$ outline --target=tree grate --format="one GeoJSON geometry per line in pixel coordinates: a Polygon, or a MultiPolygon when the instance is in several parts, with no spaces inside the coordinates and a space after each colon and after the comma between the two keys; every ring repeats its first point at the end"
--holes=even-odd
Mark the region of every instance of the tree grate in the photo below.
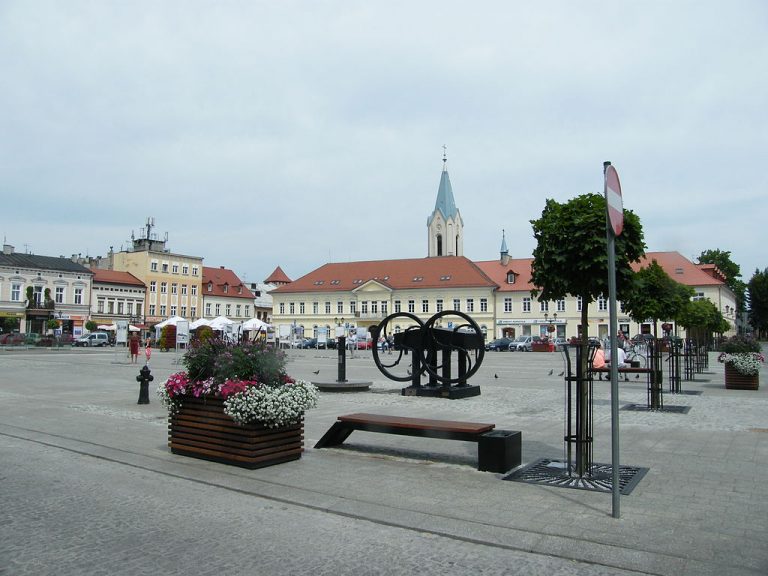
{"type": "MultiPolygon", "coordinates": [[[[612,466],[608,464],[593,463],[590,467],[588,473],[581,477],[575,474],[566,462],[548,459],[542,459],[509,474],[503,478],[504,480],[549,486],[586,490],[607,493],[612,493],[613,486],[612,479],[612,466]]],[[[622,495],[629,495],[647,472],[648,468],[628,466],[619,466],[619,490],[622,495]]]]}
{"type": "Polygon", "coordinates": [[[658,413],[659,412],[665,412],[677,414],[687,414],[691,408],[690,406],[671,405],[666,405],[661,408],[655,409],[651,409],[645,404],[628,404],[621,407],[621,410],[627,411],[650,412],[658,413]]]}

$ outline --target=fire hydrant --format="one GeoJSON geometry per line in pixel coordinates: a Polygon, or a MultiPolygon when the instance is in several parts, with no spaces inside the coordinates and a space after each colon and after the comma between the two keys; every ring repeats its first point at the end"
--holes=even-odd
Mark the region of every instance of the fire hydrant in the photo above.
{"type": "Polygon", "coordinates": [[[154,378],[151,374],[150,368],[146,365],[140,370],[140,372],[136,379],[140,384],[140,392],[137,404],[149,404],[149,384],[154,378]]]}

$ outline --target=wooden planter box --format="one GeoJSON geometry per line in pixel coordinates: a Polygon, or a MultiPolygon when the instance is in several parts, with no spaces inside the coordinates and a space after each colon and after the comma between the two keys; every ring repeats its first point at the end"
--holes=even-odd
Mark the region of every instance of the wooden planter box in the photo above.
{"type": "Polygon", "coordinates": [[[749,376],[743,375],[736,371],[736,370],[726,362],[725,367],[725,385],[726,389],[734,389],[757,390],[759,387],[759,374],[749,376]]]}
{"type": "Polygon", "coordinates": [[[223,412],[223,401],[219,399],[188,398],[184,400],[178,413],[169,417],[169,446],[173,453],[232,465],[250,469],[254,469],[299,459],[303,451],[303,419],[294,425],[277,428],[270,428],[254,423],[239,426],[223,412]]]}
{"type": "Polygon", "coordinates": [[[532,352],[554,352],[555,348],[554,343],[532,343],[532,352]]]}

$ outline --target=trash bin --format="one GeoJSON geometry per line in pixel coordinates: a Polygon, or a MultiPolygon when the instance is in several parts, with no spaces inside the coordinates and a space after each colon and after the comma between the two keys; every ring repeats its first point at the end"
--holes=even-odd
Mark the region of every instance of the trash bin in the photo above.
{"type": "Polygon", "coordinates": [[[521,465],[521,439],[522,435],[521,431],[505,430],[493,430],[480,436],[478,451],[478,470],[500,473],[504,473],[513,468],[521,465]]]}

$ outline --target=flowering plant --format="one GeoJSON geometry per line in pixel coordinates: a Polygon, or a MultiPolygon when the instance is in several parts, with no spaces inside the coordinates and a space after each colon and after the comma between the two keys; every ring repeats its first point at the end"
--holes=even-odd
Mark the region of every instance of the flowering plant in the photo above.
{"type": "Polygon", "coordinates": [[[739,374],[747,376],[757,375],[760,370],[760,364],[765,361],[764,354],[755,352],[747,352],[730,354],[726,352],[722,352],[718,357],[718,361],[732,366],[739,374]]]}
{"type": "Polygon", "coordinates": [[[315,406],[317,402],[317,389],[311,383],[289,377],[284,373],[284,354],[270,345],[245,343],[234,345],[221,340],[210,339],[193,344],[183,358],[186,371],[173,374],[166,381],[158,386],[157,394],[171,414],[179,411],[183,397],[208,398],[218,398],[223,400],[225,414],[240,424],[259,422],[269,427],[279,427],[297,422],[304,411],[315,406]]]}

